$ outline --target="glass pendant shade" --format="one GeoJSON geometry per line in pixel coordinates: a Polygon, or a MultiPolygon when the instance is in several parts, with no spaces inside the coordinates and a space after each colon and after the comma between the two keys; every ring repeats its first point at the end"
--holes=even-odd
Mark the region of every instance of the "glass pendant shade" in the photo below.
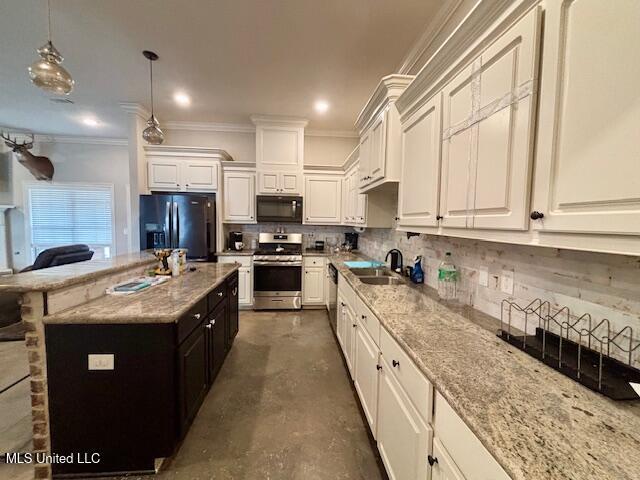
{"type": "Polygon", "coordinates": [[[46,91],[59,95],[69,95],[73,89],[75,82],[67,70],[61,66],[63,58],[50,41],[36,50],[41,58],[35,61],[28,69],[30,79],[33,84],[46,91]]]}
{"type": "Polygon", "coordinates": [[[145,141],[149,144],[154,145],[159,145],[163,143],[164,139],[164,135],[162,131],[159,127],[159,123],[153,114],[147,122],[147,127],[143,131],[142,136],[145,141]]]}

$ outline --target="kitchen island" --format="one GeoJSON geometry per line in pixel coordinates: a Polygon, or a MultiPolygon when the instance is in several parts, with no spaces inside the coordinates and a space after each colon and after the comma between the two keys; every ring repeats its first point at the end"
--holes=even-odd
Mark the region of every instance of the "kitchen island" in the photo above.
{"type": "Polygon", "coordinates": [[[26,341],[30,363],[34,453],[53,461],[35,464],[35,478],[47,478],[60,474],[94,474],[118,472],[150,472],[155,470],[158,459],[169,456],[184,435],[217,374],[238,330],[237,286],[237,264],[196,263],[196,270],[129,296],[104,295],[107,287],[141,275],[156,262],[152,255],[140,253],[97,262],[91,261],[1,278],[0,291],[19,292],[22,297],[21,316],[27,328],[26,341]],[[54,459],[74,455],[75,463],[56,463],[54,459]]]}

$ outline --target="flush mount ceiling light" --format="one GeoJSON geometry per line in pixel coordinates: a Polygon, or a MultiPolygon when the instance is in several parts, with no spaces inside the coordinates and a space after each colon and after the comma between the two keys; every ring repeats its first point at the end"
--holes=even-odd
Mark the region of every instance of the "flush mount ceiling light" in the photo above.
{"type": "Polygon", "coordinates": [[[189,106],[191,104],[191,100],[189,96],[186,93],[182,92],[176,92],[173,97],[175,102],[179,105],[185,107],[189,106]]]}
{"type": "Polygon", "coordinates": [[[151,116],[147,122],[147,126],[144,130],[142,134],[143,139],[148,143],[152,145],[159,145],[163,143],[164,139],[164,135],[154,114],[153,87],[153,62],[159,59],[157,54],[151,51],[144,50],[143,55],[149,60],[150,68],[150,82],[151,112],[151,116]]]}
{"type": "Polygon", "coordinates": [[[40,57],[28,69],[29,76],[32,83],[45,91],[59,95],[69,95],[73,89],[75,82],[69,73],[61,64],[64,59],[57,49],[53,45],[51,39],[51,11],[49,1],[47,1],[48,17],[48,42],[44,45],[36,50],[40,57]]]}
{"type": "Polygon", "coordinates": [[[87,116],[82,119],[82,123],[86,125],[91,127],[95,127],[99,126],[99,124],[98,120],[93,117],[87,116]]]}
{"type": "Polygon", "coordinates": [[[315,102],[314,107],[314,108],[318,113],[323,114],[327,112],[329,108],[329,104],[327,101],[323,100],[319,100],[315,102]]]}

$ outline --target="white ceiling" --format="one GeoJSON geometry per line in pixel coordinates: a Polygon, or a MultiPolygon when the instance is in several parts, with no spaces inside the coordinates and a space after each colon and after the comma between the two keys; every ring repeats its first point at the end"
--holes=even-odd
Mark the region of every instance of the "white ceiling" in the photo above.
{"type": "Polygon", "coordinates": [[[308,128],[323,130],[352,130],[355,118],[381,77],[394,72],[416,40],[447,1],[441,0],[57,0],[51,0],[53,41],[65,58],[64,65],[73,75],[77,85],[70,97],[75,105],[60,105],[49,102],[48,95],[30,84],[26,69],[36,58],[35,49],[46,41],[46,2],[42,0],[0,0],[0,125],[47,134],[126,137],[125,116],[119,102],[137,102],[149,108],[148,63],[140,53],[144,48],[156,51],[161,58],[154,66],[156,114],[162,121],[249,123],[249,114],[274,114],[307,117],[310,121],[308,128]],[[192,97],[192,106],[181,109],[171,100],[175,90],[183,90],[192,97]],[[321,97],[332,105],[324,117],[314,112],[313,102],[321,97]],[[85,127],[80,121],[85,114],[95,116],[102,124],[97,128],[85,127]]]}

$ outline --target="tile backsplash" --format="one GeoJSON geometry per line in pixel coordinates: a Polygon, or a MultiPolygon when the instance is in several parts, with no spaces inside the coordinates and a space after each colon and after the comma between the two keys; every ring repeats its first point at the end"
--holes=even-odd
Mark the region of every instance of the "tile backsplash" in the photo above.
{"type": "Polygon", "coordinates": [[[239,231],[243,232],[243,241],[247,248],[251,247],[253,239],[257,239],[260,232],[276,232],[278,227],[282,227],[286,233],[303,233],[303,248],[311,247],[316,240],[344,242],[344,232],[353,231],[352,227],[330,226],[320,226],[297,224],[265,223],[259,224],[224,224],[225,244],[225,248],[228,248],[227,241],[229,232],[234,231],[239,231]]]}
{"type": "MultiPolygon", "coordinates": [[[[461,277],[458,287],[458,300],[496,318],[500,318],[502,299],[510,298],[525,306],[536,297],[550,302],[553,310],[568,305],[573,315],[591,314],[595,323],[605,317],[611,321],[613,329],[618,330],[629,324],[634,330],[634,338],[640,339],[640,257],[575,251],[559,249],[498,243],[431,235],[421,235],[408,239],[405,233],[389,229],[367,229],[359,238],[359,248],[361,252],[376,259],[384,260],[387,251],[395,247],[402,251],[405,265],[412,265],[415,255],[423,255],[422,265],[425,270],[425,282],[430,286],[437,288],[437,268],[446,252],[451,252],[461,277]],[[512,296],[501,291],[503,272],[508,276],[511,271],[514,279],[512,296]],[[488,269],[488,286],[481,285],[479,279],[481,269],[488,269]]],[[[523,327],[522,319],[516,319],[516,326],[523,327]]],[[[640,348],[635,352],[640,354],[640,348]]]]}

